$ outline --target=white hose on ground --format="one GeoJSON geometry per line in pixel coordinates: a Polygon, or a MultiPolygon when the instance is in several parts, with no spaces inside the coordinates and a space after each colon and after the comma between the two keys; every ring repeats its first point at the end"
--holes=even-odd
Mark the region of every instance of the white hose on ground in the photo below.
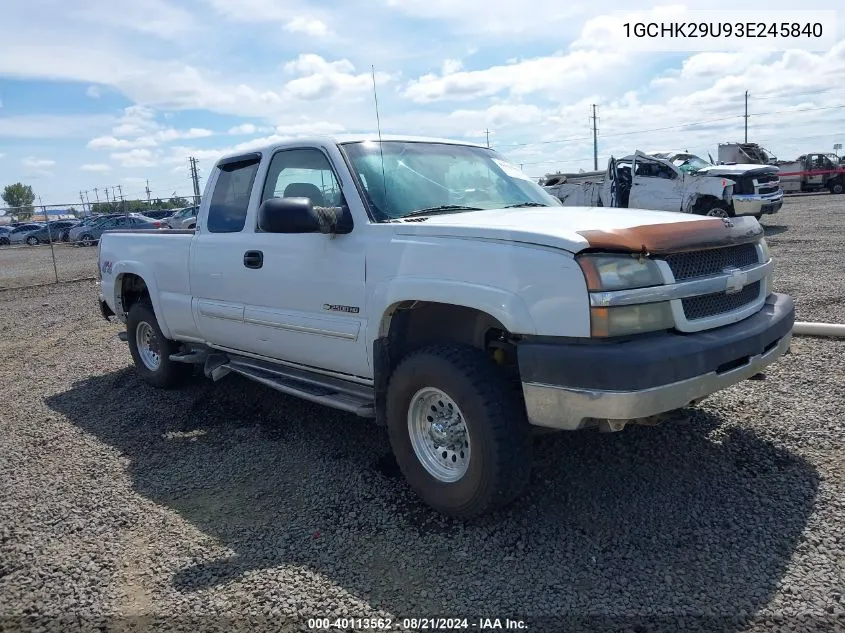
{"type": "Polygon", "coordinates": [[[815,336],[841,338],[845,338],[845,324],[840,324],[813,322],[795,322],[793,328],[793,335],[815,336]]]}

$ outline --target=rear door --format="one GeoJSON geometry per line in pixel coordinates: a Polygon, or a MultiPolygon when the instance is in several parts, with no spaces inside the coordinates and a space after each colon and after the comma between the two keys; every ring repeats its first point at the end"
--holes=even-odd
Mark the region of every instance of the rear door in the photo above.
{"type": "Polygon", "coordinates": [[[638,152],[634,157],[632,168],[632,177],[631,190],[628,207],[633,208],[679,212],[683,210],[683,179],[679,171],[665,161],[652,158],[638,152]]]}

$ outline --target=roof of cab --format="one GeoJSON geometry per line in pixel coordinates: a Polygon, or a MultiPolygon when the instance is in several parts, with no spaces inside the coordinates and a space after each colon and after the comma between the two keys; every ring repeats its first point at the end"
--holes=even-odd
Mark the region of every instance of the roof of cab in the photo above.
{"type": "Polygon", "coordinates": [[[237,152],[230,152],[220,156],[218,160],[221,161],[258,152],[263,153],[271,152],[278,148],[287,146],[293,143],[309,145],[314,144],[336,144],[340,145],[350,143],[372,141],[376,142],[380,139],[385,142],[390,141],[436,143],[460,145],[483,148],[487,146],[469,141],[444,138],[407,135],[393,135],[373,133],[365,134],[348,134],[313,136],[295,136],[280,139],[271,144],[256,145],[252,147],[245,147],[237,152]]]}

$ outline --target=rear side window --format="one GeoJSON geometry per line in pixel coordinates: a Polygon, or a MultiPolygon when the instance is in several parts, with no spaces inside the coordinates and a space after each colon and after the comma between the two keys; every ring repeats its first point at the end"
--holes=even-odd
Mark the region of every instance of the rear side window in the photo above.
{"type": "Polygon", "coordinates": [[[210,202],[207,223],[207,230],[212,233],[226,233],[242,231],[245,225],[246,218],[251,191],[260,161],[260,157],[251,157],[244,160],[224,164],[219,167],[219,173],[210,202]]]}

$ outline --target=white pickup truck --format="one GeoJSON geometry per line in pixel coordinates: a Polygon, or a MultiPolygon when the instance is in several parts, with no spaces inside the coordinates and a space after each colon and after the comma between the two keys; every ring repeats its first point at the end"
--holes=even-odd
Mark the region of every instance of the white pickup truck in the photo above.
{"type": "Polygon", "coordinates": [[[210,174],[194,230],[109,231],[99,241],[100,311],[126,324],[125,338],[140,377],[156,387],[170,388],[192,373],[191,364],[202,363],[205,375],[217,381],[232,371],[291,395],[371,418],[386,426],[395,457],[410,486],[433,508],[454,516],[477,516],[515,499],[529,479],[533,428],[621,430],[628,423],[654,423],[660,414],[680,408],[754,375],[788,350],[794,317],[792,298],[772,292],[772,261],[759,223],[752,218],[708,218],[679,213],[565,207],[494,150],[465,143],[431,138],[304,138],[220,159],[210,174]]]}
{"type": "Polygon", "coordinates": [[[542,183],[547,191],[562,201],[565,206],[598,206],[673,211],[719,217],[729,217],[749,215],[759,219],[764,215],[777,213],[782,206],[784,195],[780,185],[777,167],[757,165],[713,165],[693,154],[681,151],[653,152],[648,154],[638,151],[632,155],[617,159],[611,157],[605,172],[591,172],[580,174],[550,174],[543,179],[542,183]]]}

